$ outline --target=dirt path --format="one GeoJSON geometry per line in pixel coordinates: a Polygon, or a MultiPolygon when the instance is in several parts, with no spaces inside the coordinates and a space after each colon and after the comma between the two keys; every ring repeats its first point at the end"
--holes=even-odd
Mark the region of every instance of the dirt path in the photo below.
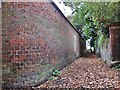
{"type": "Polygon", "coordinates": [[[97,55],[91,54],[80,58],[76,60],[71,64],[66,67],[62,70],[62,73],[58,79],[53,79],[55,80],[48,81],[41,85],[36,88],[119,88],[119,89],[114,89],[116,90],[120,90],[120,76],[120,72],[112,69],[110,68],[105,64],[101,61],[100,61],[101,59],[96,56],[97,55]]]}

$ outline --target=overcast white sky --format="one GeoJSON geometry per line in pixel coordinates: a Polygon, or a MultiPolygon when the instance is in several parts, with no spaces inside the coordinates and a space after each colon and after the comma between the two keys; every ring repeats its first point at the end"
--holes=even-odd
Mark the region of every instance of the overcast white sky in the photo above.
{"type": "Polygon", "coordinates": [[[68,7],[63,4],[62,0],[53,0],[54,2],[63,13],[65,16],[69,16],[72,12],[73,11],[69,8],[71,7],[68,7]],[[61,3],[60,4],[60,2],[61,2],[61,3]]]}

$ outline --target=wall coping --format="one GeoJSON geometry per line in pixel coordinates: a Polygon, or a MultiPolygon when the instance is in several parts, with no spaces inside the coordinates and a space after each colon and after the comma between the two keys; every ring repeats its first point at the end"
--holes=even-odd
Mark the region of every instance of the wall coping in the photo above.
{"type": "Polygon", "coordinates": [[[120,29],[120,22],[114,22],[110,24],[109,27],[110,30],[115,29],[120,29]]]}
{"type": "Polygon", "coordinates": [[[55,3],[54,4],[53,0],[49,0],[50,2],[58,11],[63,17],[72,27],[79,35],[83,40],[84,40],[78,30],[75,29],[75,28],[67,18],[66,16],[65,18],[65,16],[55,3]]]}

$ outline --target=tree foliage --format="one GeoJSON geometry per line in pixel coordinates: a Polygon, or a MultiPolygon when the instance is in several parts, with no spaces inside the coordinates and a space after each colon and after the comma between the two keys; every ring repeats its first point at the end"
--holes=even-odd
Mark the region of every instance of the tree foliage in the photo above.
{"type": "Polygon", "coordinates": [[[86,40],[90,38],[91,36],[92,38],[91,42],[92,41],[94,42],[97,36],[99,39],[99,35],[105,35],[105,37],[108,37],[109,35],[108,31],[107,26],[113,22],[119,22],[120,20],[120,2],[65,2],[65,6],[66,5],[72,8],[73,11],[72,15],[73,17],[71,21],[72,23],[75,27],[75,28],[81,32],[82,32],[83,35],[82,36],[84,35],[84,37],[86,40]]]}

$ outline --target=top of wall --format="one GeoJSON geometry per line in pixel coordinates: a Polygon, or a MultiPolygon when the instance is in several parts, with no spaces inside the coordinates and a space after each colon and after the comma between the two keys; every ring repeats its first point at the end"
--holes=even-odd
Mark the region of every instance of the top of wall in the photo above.
{"type": "Polygon", "coordinates": [[[120,22],[113,22],[109,25],[107,26],[120,26],[120,22]]]}
{"type": "Polygon", "coordinates": [[[58,11],[63,17],[73,28],[79,35],[82,39],[83,39],[78,31],[79,30],[76,30],[72,24],[70,22],[65,16],[62,12],[53,1],[54,0],[49,0],[50,2],[58,11]]]}

